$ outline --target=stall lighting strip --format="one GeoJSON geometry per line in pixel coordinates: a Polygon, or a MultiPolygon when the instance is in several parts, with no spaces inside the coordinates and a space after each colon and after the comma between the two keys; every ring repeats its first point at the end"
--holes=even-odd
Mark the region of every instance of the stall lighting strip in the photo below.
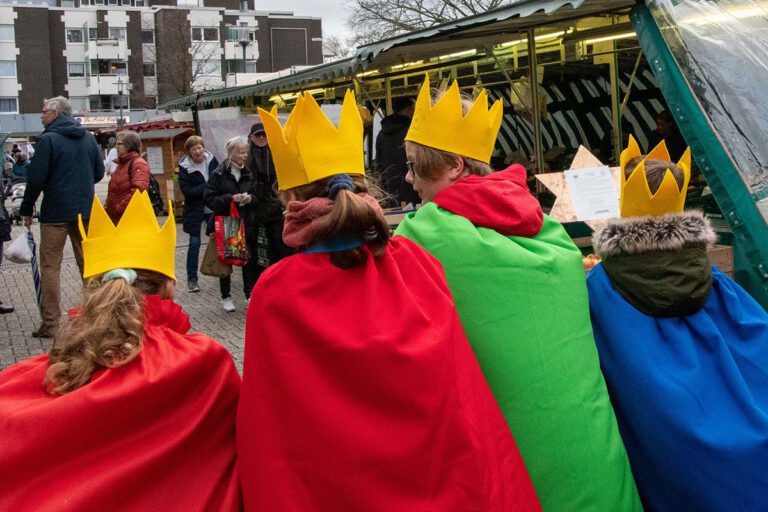
{"type": "Polygon", "coordinates": [[[462,57],[467,56],[471,56],[476,54],[476,50],[472,49],[473,50],[469,50],[450,54],[444,55],[438,57],[438,60],[442,60],[446,59],[462,57]]]}
{"type": "Polygon", "coordinates": [[[584,41],[585,44],[590,44],[628,38],[636,37],[636,32],[625,32],[627,33],[616,34],[608,36],[590,39],[584,41]]]}
{"type": "MultiPolygon", "coordinates": [[[[538,41],[557,38],[569,33],[570,29],[567,31],[560,31],[547,34],[540,35],[533,38],[538,41]]],[[[528,41],[525,39],[521,39],[517,40],[511,41],[498,45],[501,47],[507,47],[516,45],[528,41]]]]}
{"type": "Polygon", "coordinates": [[[425,62],[422,60],[406,63],[391,66],[391,70],[397,70],[415,66],[423,64],[425,62]]]}

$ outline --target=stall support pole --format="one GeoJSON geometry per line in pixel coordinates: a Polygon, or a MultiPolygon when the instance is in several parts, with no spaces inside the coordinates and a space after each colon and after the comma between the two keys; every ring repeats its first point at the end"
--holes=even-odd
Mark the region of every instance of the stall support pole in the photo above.
{"type": "MultiPolygon", "coordinates": [[[[621,125],[621,111],[622,109],[620,95],[620,84],[618,74],[618,57],[617,53],[613,53],[609,62],[611,101],[611,105],[613,124],[613,142],[616,156],[622,151],[621,125]]],[[[615,51],[615,40],[613,43],[615,51]]]]}
{"type": "Polygon", "coordinates": [[[498,68],[508,82],[510,86],[511,94],[515,94],[529,114],[533,117],[532,110],[525,106],[525,101],[520,96],[520,95],[514,87],[514,83],[512,79],[505,68],[503,64],[499,59],[495,52],[490,48],[488,46],[484,46],[487,54],[491,55],[495,62],[498,68]]]}
{"type": "Polygon", "coordinates": [[[541,133],[541,112],[539,106],[539,94],[537,74],[537,60],[534,29],[527,30],[528,55],[529,59],[529,72],[531,88],[531,107],[534,141],[535,168],[537,173],[541,173],[544,171],[543,152],[541,133]]]}
{"type": "Polygon", "coordinates": [[[392,97],[391,84],[391,80],[388,76],[384,81],[385,87],[385,106],[386,114],[389,115],[393,114],[392,107],[392,97]]]}

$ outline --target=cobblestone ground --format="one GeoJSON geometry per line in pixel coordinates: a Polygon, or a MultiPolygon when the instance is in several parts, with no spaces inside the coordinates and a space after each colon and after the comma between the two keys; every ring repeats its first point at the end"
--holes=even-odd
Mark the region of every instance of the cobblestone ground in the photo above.
{"type": "MultiPolygon", "coordinates": [[[[176,264],[177,286],[176,300],[190,317],[193,331],[204,332],[219,342],[230,351],[238,368],[242,368],[245,314],[244,295],[242,291],[242,273],[236,268],[232,276],[232,297],[237,308],[237,312],[227,313],[221,308],[218,279],[199,275],[200,293],[190,293],[186,291],[186,258],[188,237],[177,224],[176,264]]],[[[17,362],[45,352],[50,348],[51,339],[40,339],[30,336],[40,321],[35,295],[31,266],[27,264],[17,264],[4,260],[0,266],[0,301],[15,308],[15,312],[0,316],[0,371],[17,362]]],[[[61,278],[62,312],[78,304],[82,297],[82,287],[73,253],[69,244],[65,248],[61,278]]],[[[103,199],[106,195],[106,179],[97,186],[97,194],[103,199]]],[[[13,238],[24,233],[24,227],[14,225],[13,238]]],[[[39,225],[36,220],[33,225],[34,238],[39,242],[39,225]]],[[[201,259],[206,247],[204,242],[200,251],[201,259]]]]}

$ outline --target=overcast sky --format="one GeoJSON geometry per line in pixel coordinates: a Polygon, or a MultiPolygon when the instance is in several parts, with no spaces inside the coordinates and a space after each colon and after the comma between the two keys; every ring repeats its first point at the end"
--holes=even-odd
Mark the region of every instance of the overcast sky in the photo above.
{"type": "Polygon", "coordinates": [[[300,15],[318,17],[322,18],[323,32],[324,36],[333,35],[346,36],[349,32],[345,25],[344,21],[348,13],[344,6],[347,0],[255,0],[256,9],[262,11],[293,11],[295,15],[300,15]]]}

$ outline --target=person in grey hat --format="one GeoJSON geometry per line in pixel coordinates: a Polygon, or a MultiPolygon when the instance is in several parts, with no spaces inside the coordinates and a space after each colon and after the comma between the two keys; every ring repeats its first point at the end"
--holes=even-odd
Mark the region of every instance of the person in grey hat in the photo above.
{"type": "Polygon", "coordinates": [[[254,210],[253,228],[251,232],[246,234],[248,244],[253,250],[252,257],[257,259],[258,264],[254,266],[255,275],[254,284],[266,267],[295,252],[285,245],[282,238],[283,226],[283,207],[277,196],[277,178],[274,164],[262,122],[252,124],[249,134],[249,154],[246,165],[252,176],[252,187],[250,192],[256,202],[254,210]]]}

